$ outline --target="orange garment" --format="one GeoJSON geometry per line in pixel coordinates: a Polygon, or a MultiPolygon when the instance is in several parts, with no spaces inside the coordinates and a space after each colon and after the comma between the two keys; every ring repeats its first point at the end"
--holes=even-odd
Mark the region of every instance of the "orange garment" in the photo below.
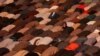
{"type": "Polygon", "coordinates": [[[79,44],[77,43],[71,43],[66,47],[64,48],[67,50],[72,50],[72,51],[76,50],[79,46],[79,44]]]}

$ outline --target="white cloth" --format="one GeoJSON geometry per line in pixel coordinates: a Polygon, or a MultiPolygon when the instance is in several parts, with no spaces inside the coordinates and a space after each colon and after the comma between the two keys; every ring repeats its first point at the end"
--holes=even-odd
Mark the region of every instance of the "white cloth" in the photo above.
{"type": "Polygon", "coordinates": [[[36,45],[48,45],[49,44],[54,40],[50,37],[46,37],[42,38],[36,42],[36,45]]]}
{"type": "Polygon", "coordinates": [[[100,32],[100,30],[96,29],[95,29],[93,33],[97,33],[100,32]]]}
{"type": "Polygon", "coordinates": [[[30,44],[34,45],[35,43],[35,41],[37,46],[40,45],[47,45],[53,41],[54,40],[50,37],[36,37],[29,41],[30,43],[30,44]]]}
{"type": "Polygon", "coordinates": [[[92,33],[88,35],[87,38],[94,38],[98,36],[98,34],[96,33],[92,33]]]}
{"type": "Polygon", "coordinates": [[[39,40],[43,37],[36,37],[29,41],[30,44],[34,45],[36,40],[39,40]]]}
{"type": "Polygon", "coordinates": [[[97,22],[95,21],[90,21],[86,24],[91,25],[92,25],[97,22]]]}
{"type": "Polygon", "coordinates": [[[92,33],[88,35],[87,38],[95,38],[99,36],[99,34],[97,33],[92,33]]]}
{"type": "Polygon", "coordinates": [[[75,24],[72,22],[66,22],[66,23],[68,27],[71,27],[75,24]]]}

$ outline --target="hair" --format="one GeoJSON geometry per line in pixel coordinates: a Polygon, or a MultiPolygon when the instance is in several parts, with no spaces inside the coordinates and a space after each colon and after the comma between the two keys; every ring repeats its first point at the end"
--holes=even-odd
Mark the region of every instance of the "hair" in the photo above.
{"type": "Polygon", "coordinates": [[[24,56],[40,56],[38,54],[33,52],[29,52],[29,53],[24,56]]]}
{"type": "Polygon", "coordinates": [[[94,14],[98,12],[96,10],[93,10],[89,11],[90,16],[92,14],[94,14]]]}

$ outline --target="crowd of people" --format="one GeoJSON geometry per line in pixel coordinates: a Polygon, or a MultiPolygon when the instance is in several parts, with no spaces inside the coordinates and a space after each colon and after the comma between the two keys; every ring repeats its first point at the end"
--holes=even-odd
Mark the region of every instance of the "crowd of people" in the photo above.
{"type": "Polygon", "coordinates": [[[0,56],[100,56],[100,0],[0,0],[0,56]]]}

